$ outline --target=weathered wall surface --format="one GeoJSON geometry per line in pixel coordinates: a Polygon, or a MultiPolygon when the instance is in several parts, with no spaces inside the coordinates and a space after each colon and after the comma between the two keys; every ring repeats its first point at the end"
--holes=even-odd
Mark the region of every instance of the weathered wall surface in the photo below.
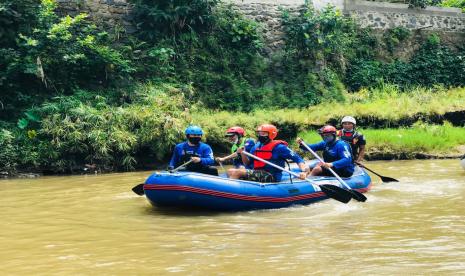
{"type": "MultiPolygon", "coordinates": [[[[383,30],[401,26],[413,30],[436,31],[442,33],[450,33],[449,36],[459,43],[465,43],[465,15],[459,9],[451,8],[428,7],[427,9],[409,9],[406,4],[401,4],[356,0],[313,0],[313,4],[316,9],[320,9],[329,4],[334,5],[346,15],[354,17],[356,21],[364,27],[370,27],[374,29],[383,30]]],[[[280,20],[283,8],[295,13],[305,4],[305,0],[225,0],[225,3],[231,3],[248,17],[260,22],[263,26],[262,31],[265,39],[266,51],[271,52],[281,48],[283,44],[283,31],[280,20]]],[[[126,0],[58,0],[61,10],[65,13],[75,14],[79,12],[89,13],[95,20],[113,26],[117,25],[121,26],[130,33],[136,31],[131,21],[132,17],[131,13],[132,7],[126,0]]]]}
{"type": "Polygon", "coordinates": [[[345,0],[343,4],[343,12],[348,15],[354,16],[359,24],[363,27],[370,27],[376,29],[389,29],[401,26],[412,30],[417,29],[423,29],[436,30],[444,32],[465,32],[465,15],[458,9],[452,8],[428,7],[425,9],[409,9],[407,4],[388,3],[363,1],[357,0],[345,0]]]}
{"type": "Polygon", "coordinates": [[[126,31],[130,33],[135,31],[132,21],[133,18],[131,13],[132,9],[132,5],[125,0],[56,0],[59,5],[59,10],[63,13],[73,15],[84,12],[88,14],[98,23],[103,23],[109,26],[121,25],[126,31]]]}

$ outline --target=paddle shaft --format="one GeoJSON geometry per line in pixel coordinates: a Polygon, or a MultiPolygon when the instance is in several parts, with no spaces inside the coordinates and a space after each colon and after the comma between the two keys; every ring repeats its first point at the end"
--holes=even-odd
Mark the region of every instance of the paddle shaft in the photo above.
{"type": "MultiPolygon", "coordinates": [[[[347,185],[343,179],[339,177],[339,176],[335,171],[330,168],[327,168],[336,178],[345,188],[350,189],[351,189],[350,186],[347,185]]],[[[303,140],[301,144],[302,144],[308,151],[312,153],[312,155],[320,161],[320,162],[325,163],[323,159],[318,155],[317,155],[303,140]]]]}
{"type": "Polygon", "coordinates": [[[362,167],[376,175],[380,177],[384,177],[374,171],[368,168],[364,165],[357,162],[355,162],[356,164],[362,167]]]}
{"type": "Polygon", "coordinates": [[[192,162],[194,161],[192,159],[190,160],[174,169],[169,171],[171,173],[176,172],[182,168],[186,166],[192,162]]]}
{"type": "MultiPolygon", "coordinates": [[[[144,195],[144,188],[143,190],[144,182],[133,187],[132,190],[135,193],[140,196],[144,195]]],[[[173,173],[184,167],[194,161],[192,159],[187,162],[168,172],[173,173]]]]}
{"type": "Polygon", "coordinates": [[[224,172],[226,172],[226,170],[223,165],[222,162],[218,162],[218,163],[221,167],[224,172]]]}
{"type": "Polygon", "coordinates": [[[383,176],[368,168],[364,165],[358,162],[355,162],[356,164],[365,169],[371,172],[379,177],[380,177],[383,182],[399,182],[398,180],[390,177],[383,176]]]}

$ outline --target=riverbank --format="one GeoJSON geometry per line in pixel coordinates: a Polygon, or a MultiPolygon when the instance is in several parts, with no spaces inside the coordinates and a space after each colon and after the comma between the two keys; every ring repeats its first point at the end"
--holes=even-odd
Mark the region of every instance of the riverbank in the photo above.
{"type": "Polygon", "coordinates": [[[205,108],[200,103],[191,103],[177,86],[150,84],[137,86],[131,93],[130,104],[116,106],[110,103],[107,95],[83,93],[54,99],[40,107],[30,110],[18,124],[4,124],[0,126],[0,172],[12,173],[19,172],[43,172],[47,174],[81,174],[83,170],[103,172],[142,170],[166,166],[174,145],[185,139],[184,130],[188,124],[199,124],[204,130],[204,141],[211,145],[217,155],[227,152],[229,145],[224,136],[225,130],[235,124],[245,128],[248,137],[255,137],[255,127],[265,122],[275,124],[279,130],[278,138],[292,142],[298,134],[313,142],[320,140],[315,131],[324,124],[338,125],[343,115],[351,115],[355,117],[367,139],[367,160],[383,159],[451,158],[465,154],[459,146],[465,144],[464,138],[465,112],[465,88],[446,89],[442,88],[429,89],[419,88],[403,91],[392,85],[385,85],[383,89],[369,89],[354,93],[345,93],[343,102],[327,102],[304,109],[255,110],[249,113],[220,111],[205,108]]]}
{"type": "MultiPolygon", "coordinates": [[[[448,123],[441,125],[436,125],[421,123],[419,122],[410,127],[405,127],[393,129],[375,129],[371,128],[365,129],[358,129],[366,138],[367,142],[365,159],[370,160],[395,160],[418,159],[434,159],[459,158],[465,154],[465,128],[461,127],[455,127],[448,123]]],[[[305,131],[298,134],[304,139],[313,142],[318,141],[321,139],[315,131],[305,131]]]]}

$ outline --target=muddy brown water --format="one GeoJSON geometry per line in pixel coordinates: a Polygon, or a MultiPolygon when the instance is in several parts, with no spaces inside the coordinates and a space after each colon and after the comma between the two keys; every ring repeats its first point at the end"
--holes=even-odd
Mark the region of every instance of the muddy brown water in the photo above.
{"type": "Polygon", "coordinates": [[[461,168],[458,160],[419,160],[411,161],[367,162],[367,166],[381,174],[399,179],[399,183],[383,183],[374,175],[374,187],[367,195],[368,201],[364,203],[353,201],[347,204],[329,200],[306,206],[297,206],[281,209],[230,213],[194,212],[160,209],[151,206],[145,199],[132,193],[131,188],[145,179],[151,172],[61,177],[41,177],[37,179],[0,180],[0,270],[2,275],[196,275],[276,275],[284,273],[295,275],[323,274],[328,275],[362,274],[381,275],[455,275],[465,273],[465,171],[461,168]]]}

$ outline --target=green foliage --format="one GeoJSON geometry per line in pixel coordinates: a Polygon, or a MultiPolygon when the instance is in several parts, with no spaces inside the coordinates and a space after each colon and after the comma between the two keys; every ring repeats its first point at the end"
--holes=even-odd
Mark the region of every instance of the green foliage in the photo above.
{"type": "MultiPolygon", "coordinates": [[[[208,107],[232,110],[251,110],[256,103],[254,95],[256,90],[262,83],[264,72],[263,64],[264,60],[260,53],[262,42],[259,33],[259,25],[255,22],[247,19],[230,7],[218,7],[213,13],[203,5],[213,5],[214,1],[196,1],[204,4],[194,7],[202,8],[194,14],[203,14],[208,12],[208,26],[204,24],[188,30],[176,31],[176,35],[172,35],[153,21],[154,27],[150,32],[161,34],[156,42],[150,42],[150,37],[142,35],[140,40],[132,40],[130,44],[135,46],[126,46],[127,55],[137,60],[139,65],[138,72],[141,76],[155,78],[159,80],[168,80],[187,84],[190,88],[184,91],[187,98],[204,103],[208,107]]],[[[154,9],[158,9],[161,7],[147,2],[138,9],[147,5],[154,9]]],[[[136,20],[144,20],[143,14],[138,14],[136,20]]],[[[182,7],[186,1],[181,1],[174,3],[182,7]]]]}
{"type": "Polygon", "coordinates": [[[448,47],[441,44],[439,36],[432,34],[423,44],[417,52],[407,61],[395,60],[389,64],[374,60],[360,60],[352,62],[348,69],[346,77],[346,83],[352,91],[356,91],[364,87],[373,87],[385,82],[399,85],[403,88],[416,85],[426,86],[429,87],[440,84],[448,86],[460,86],[465,84],[465,49],[461,49],[454,51],[448,47]]]}
{"type": "Polygon", "coordinates": [[[212,8],[216,6],[219,0],[168,0],[162,1],[140,0],[132,0],[135,6],[134,13],[137,27],[142,38],[151,41],[166,37],[175,37],[182,33],[191,31],[200,32],[210,27],[214,21],[213,17],[212,8]]]}
{"type": "Polygon", "coordinates": [[[409,8],[421,8],[423,9],[427,7],[428,6],[435,6],[439,4],[443,0],[408,0],[409,8]]]}
{"type": "Polygon", "coordinates": [[[447,7],[452,7],[459,8],[463,11],[461,12],[465,12],[465,0],[443,0],[440,5],[440,6],[447,7]]]}
{"type": "Polygon", "coordinates": [[[37,22],[36,12],[39,8],[40,2],[39,0],[2,0],[0,3],[0,48],[7,47],[14,47],[16,44],[17,35],[21,33],[30,33],[37,22]]]}
{"type": "Polygon", "coordinates": [[[350,49],[353,44],[356,30],[355,25],[353,20],[344,16],[332,6],[328,6],[318,13],[309,5],[302,9],[298,16],[291,16],[287,13],[284,13],[283,22],[288,37],[287,44],[288,48],[296,49],[299,57],[303,58],[307,58],[315,60],[335,60],[340,59],[343,54],[350,49]]]}
{"type": "Polygon", "coordinates": [[[3,91],[0,99],[13,118],[21,108],[26,107],[34,103],[39,103],[44,99],[57,94],[68,93],[74,88],[108,84],[113,80],[121,77],[133,71],[129,61],[108,45],[108,35],[101,31],[87,20],[87,15],[81,14],[74,17],[67,16],[60,18],[55,14],[56,2],[52,0],[42,0],[34,6],[28,1],[21,0],[8,7],[16,7],[18,13],[24,13],[32,19],[27,21],[22,20],[6,26],[8,31],[21,31],[11,38],[14,42],[6,43],[0,46],[0,87],[3,91]],[[35,11],[30,7],[36,7],[35,11]]]}
{"type": "Polygon", "coordinates": [[[398,27],[390,29],[383,34],[385,43],[386,43],[386,47],[391,54],[394,52],[394,48],[401,42],[408,38],[411,34],[411,32],[407,29],[403,27],[398,27]]]}
{"type": "Polygon", "coordinates": [[[426,43],[415,55],[411,61],[411,66],[412,82],[417,79],[417,83],[430,86],[436,84],[440,84],[456,86],[465,84],[465,50],[458,54],[454,53],[450,48],[435,43],[437,40],[433,39],[433,42],[426,43]]]}
{"type": "MultiPolygon", "coordinates": [[[[433,125],[420,122],[418,122],[411,127],[407,127],[388,129],[378,129],[364,128],[362,131],[367,139],[367,152],[368,156],[378,153],[388,154],[394,157],[411,158],[416,158],[416,154],[425,155],[448,155],[461,153],[457,149],[465,143],[465,129],[460,127],[455,127],[446,122],[442,125],[433,125]]],[[[315,131],[304,131],[298,135],[309,142],[315,142],[321,139],[315,131]]]]}
{"type": "Polygon", "coordinates": [[[38,158],[23,159],[23,167],[29,167],[38,166],[59,172],[68,172],[81,168],[86,164],[95,164],[103,170],[131,170],[137,166],[137,160],[148,163],[162,160],[171,151],[171,147],[182,138],[182,130],[187,123],[185,110],[188,104],[180,91],[174,87],[152,86],[136,87],[131,99],[135,104],[122,107],[113,106],[108,104],[108,99],[101,95],[84,91],[80,91],[72,96],[58,97],[33,110],[41,119],[38,129],[31,133],[29,125],[20,132],[24,139],[18,142],[31,155],[38,158]]]}
{"type": "Polygon", "coordinates": [[[18,151],[17,147],[14,142],[14,136],[12,132],[2,128],[0,130],[0,171],[11,172],[15,171],[17,166],[18,156],[18,151]]]}

